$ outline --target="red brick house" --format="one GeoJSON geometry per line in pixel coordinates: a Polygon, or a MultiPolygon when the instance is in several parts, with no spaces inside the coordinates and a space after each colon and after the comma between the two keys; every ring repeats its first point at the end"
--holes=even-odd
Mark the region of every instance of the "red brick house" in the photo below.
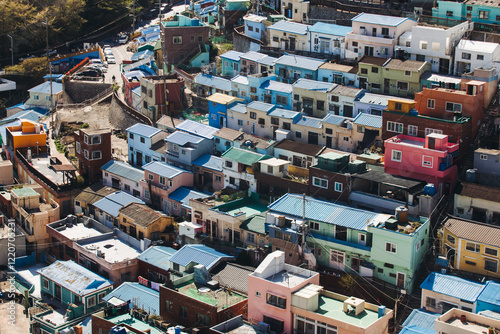
{"type": "Polygon", "coordinates": [[[101,167],[106,163],[112,159],[111,138],[111,133],[110,129],[101,129],[97,130],[81,129],[74,132],[75,148],[75,154],[78,159],[78,172],[87,179],[89,184],[90,184],[100,181],[102,176],[101,167]]]}
{"type": "Polygon", "coordinates": [[[142,113],[149,117],[154,121],[156,121],[164,115],[173,115],[177,112],[182,110],[183,91],[185,87],[184,78],[179,76],[176,74],[160,76],[149,76],[140,78],[141,94],[141,99],[142,103],[141,108],[142,113]]]}

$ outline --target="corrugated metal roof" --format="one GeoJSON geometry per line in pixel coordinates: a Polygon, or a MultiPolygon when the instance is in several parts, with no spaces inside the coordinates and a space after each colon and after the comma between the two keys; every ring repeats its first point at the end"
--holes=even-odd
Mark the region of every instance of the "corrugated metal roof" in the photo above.
{"type": "Polygon", "coordinates": [[[159,175],[169,179],[174,178],[174,177],[183,173],[190,173],[191,175],[191,172],[168,164],[164,162],[154,161],[143,166],[143,169],[151,173],[159,175]]]}
{"type": "Polygon", "coordinates": [[[301,125],[309,127],[320,128],[322,127],[322,120],[318,118],[307,116],[302,116],[296,123],[297,125],[301,125]]]}
{"type": "Polygon", "coordinates": [[[433,272],[425,280],[420,287],[424,289],[445,295],[461,299],[473,303],[476,301],[479,295],[484,288],[484,285],[460,278],[460,277],[433,272]]]}
{"type": "Polygon", "coordinates": [[[231,81],[227,79],[217,76],[210,75],[202,73],[199,73],[195,78],[194,80],[197,84],[206,86],[210,87],[214,87],[221,90],[226,91],[231,91],[231,81]]]}
{"type": "MultiPolygon", "coordinates": [[[[368,223],[375,218],[378,214],[368,211],[357,209],[326,201],[320,200],[307,196],[305,206],[305,216],[307,220],[311,220],[333,224],[357,230],[365,230],[368,223]]],[[[269,205],[269,210],[298,217],[302,217],[303,211],[303,200],[302,195],[288,193],[276,201],[269,205]]]]}
{"type": "Polygon", "coordinates": [[[325,61],[323,60],[315,59],[306,57],[291,55],[284,55],[276,60],[275,64],[300,68],[316,71],[325,61]]]}
{"type": "Polygon", "coordinates": [[[341,124],[345,121],[345,117],[339,116],[332,114],[328,114],[323,118],[322,122],[325,123],[336,125],[340,125],[341,124]]]}
{"type": "MultiPolygon", "coordinates": [[[[49,96],[51,93],[51,81],[47,81],[30,89],[27,91],[34,93],[48,94],[49,96]]],[[[62,83],[52,81],[52,94],[57,94],[61,93],[63,89],[62,84],[62,83]]]]}
{"type": "Polygon", "coordinates": [[[102,299],[107,302],[109,300],[114,297],[118,298],[125,302],[130,300],[132,304],[138,308],[144,309],[150,314],[160,315],[159,298],[159,292],[140,284],[136,282],[123,282],[120,286],[109,293],[102,299]]]}
{"type": "Polygon", "coordinates": [[[134,167],[124,162],[116,160],[111,160],[101,167],[102,170],[134,182],[138,182],[144,178],[144,172],[142,169],[134,167]]]}
{"type": "Polygon", "coordinates": [[[271,56],[267,56],[257,60],[257,63],[269,66],[273,66],[275,61],[278,59],[276,58],[271,56]]]}
{"type": "Polygon", "coordinates": [[[49,266],[36,270],[40,275],[80,296],[84,296],[110,286],[114,283],[100,276],[71,260],[67,261],[60,261],[58,260],[49,266]]]}
{"type": "Polygon", "coordinates": [[[249,84],[248,77],[246,76],[241,75],[237,75],[231,79],[230,82],[232,83],[236,83],[244,85],[248,85],[249,84]]]}
{"type": "Polygon", "coordinates": [[[184,206],[186,207],[190,207],[189,204],[189,199],[204,198],[210,196],[210,194],[207,194],[200,192],[194,190],[186,187],[180,187],[168,195],[169,199],[179,202],[184,206]]]}
{"type": "Polygon", "coordinates": [[[275,91],[284,93],[288,94],[292,94],[293,88],[292,84],[284,83],[279,82],[274,80],[267,80],[260,85],[260,88],[263,89],[275,91]]]}
{"type": "Polygon", "coordinates": [[[388,99],[393,98],[393,97],[385,95],[369,93],[365,93],[363,96],[359,97],[358,101],[362,103],[378,105],[382,107],[387,107],[388,105],[388,99]]]}
{"type": "Polygon", "coordinates": [[[233,147],[232,147],[223,153],[221,157],[228,160],[235,161],[242,164],[250,166],[254,163],[266,158],[267,156],[257,153],[233,147]]]}
{"type": "Polygon", "coordinates": [[[136,124],[126,129],[127,132],[139,135],[145,137],[151,137],[160,132],[161,130],[155,127],[139,123],[136,123],[136,124]]]}
{"type": "Polygon", "coordinates": [[[354,119],[354,123],[358,125],[381,129],[382,127],[383,121],[382,116],[380,116],[364,113],[359,113],[357,117],[354,119]]]}
{"type": "Polygon", "coordinates": [[[259,101],[253,101],[247,105],[247,108],[251,108],[256,110],[263,111],[267,113],[274,108],[275,108],[275,105],[272,104],[259,101]]]}
{"type": "Polygon", "coordinates": [[[338,25],[321,22],[316,22],[313,26],[309,26],[308,29],[309,31],[319,33],[328,34],[336,36],[340,36],[344,37],[349,33],[352,31],[352,27],[338,25]]]}
{"type": "Polygon", "coordinates": [[[277,22],[267,28],[269,30],[274,30],[286,32],[301,35],[306,35],[309,26],[308,25],[290,21],[284,20],[277,22]]]}
{"type": "Polygon", "coordinates": [[[133,202],[144,204],[146,203],[140,199],[133,196],[123,191],[118,191],[113,193],[94,203],[93,206],[109,214],[114,217],[117,217],[119,213],[119,209],[133,202]]]}
{"type": "Polygon", "coordinates": [[[191,163],[194,165],[199,166],[217,171],[221,172],[222,170],[223,160],[219,157],[207,154],[204,154],[198,158],[194,161],[191,163]]]}
{"type": "Polygon", "coordinates": [[[255,51],[250,51],[248,52],[247,52],[242,55],[241,54],[241,58],[246,59],[252,61],[257,61],[267,56],[268,55],[255,51]]]}
{"type": "Polygon", "coordinates": [[[425,71],[421,76],[421,81],[424,80],[438,82],[442,81],[440,82],[459,84],[461,83],[461,79],[462,78],[449,75],[440,74],[431,72],[432,71],[425,71]]]}
{"type": "Polygon", "coordinates": [[[152,246],[147,249],[137,257],[137,259],[154,266],[161,269],[168,271],[170,267],[170,257],[174,255],[178,251],[172,248],[163,246],[152,246]]]}
{"type": "Polygon", "coordinates": [[[480,301],[494,305],[500,306],[500,284],[492,281],[489,281],[484,288],[476,300],[480,301]]]}
{"type": "Polygon", "coordinates": [[[353,22],[357,22],[375,24],[385,26],[397,26],[407,20],[411,20],[409,18],[390,16],[366,13],[362,13],[351,19],[353,22]]]}
{"type": "Polygon", "coordinates": [[[140,81],[140,78],[145,76],[148,75],[145,71],[139,70],[133,70],[123,74],[127,80],[131,81],[131,79],[137,79],[137,81],[140,81]]]}
{"type": "Polygon", "coordinates": [[[166,140],[164,141],[176,144],[180,146],[183,146],[189,143],[192,143],[197,144],[205,140],[204,138],[188,133],[180,131],[176,131],[164,139],[166,140]]]}
{"type": "Polygon", "coordinates": [[[176,128],[177,130],[181,130],[186,132],[200,136],[204,138],[212,139],[213,138],[213,134],[219,129],[208,125],[196,122],[196,121],[189,120],[185,120],[185,121],[177,125],[176,128]]]}
{"type": "Polygon", "coordinates": [[[219,252],[205,245],[201,245],[187,244],[177,251],[170,259],[170,261],[184,267],[188,265],[192,262],[204,265],[207,270],[210,270],[218,262],[223,259],[231,259],[235,257],[219,252]]]}
{"type": "Polygon", "coordinates": [[[293,87],[311,90],[314,91],[323,91],[325,92],[337,86],[337,84],[308,79],[302,78],[300,78],[292,84],[293,87]]]}
{"type": "Polygon", "coordinates": [[[409,326],[416,326],[428,330],[432,330],[432,333],[434,334],[434,323],[436,319],[440,316],[440,314],[426,311],[423,309],[414,309],[408,317],[404,322],[402,326],[404,327],[409,326]]]}
{"type": "Polygon", "coordinates": [[[309,156],[313,156],[315,157],[325,150],[325,146],[321,146],[312,144],[304,143],[297,142],[289,139],[282,139],[277,145],[276,143],[275,149],[289,150],[287,151],[298,153],[309,156]]]}
{"type": "Polygon", "coordinates": [[[464,219],[456,218],[448,218],[444,224],[444,228],[456,236],[463,239],[480,243],[497,247],[500,247],[500,228],[497,226],[490,225],[474,221],[468,221],[464,219]]]}
{"type": "Polygon", "coordinates": [[[239,138],[242,138],[244,134],[242,131],[240,131],[225,127],[224,127],[220,129],[214,134],[214,137],[216,137],[227,140],[233,141],[239,138]]]}
{"type": "Polygon", "coordinates": [[[405,327],[401,330],[400,334],[434,334],[436,333],[435,330],[428,329],[424,328],[414,325],[410,325],[410,326],[405,327]]]}
{"type": "Polygon", "coordinates": [[[488,310],[483,310],[485,311],[480,311],[478,314],[483,316],[497,320],[499,320],[500,322],[500,313],[488,310]]]}
{"type": "Polygon", "coordinates": [[[112,193],[116,192],[116,189],[103,185],[99,183],[96,183],[84,189],[75,197],[75,201],[84,202],[88,204],[92,204],[97,201],[112,193]]]}
{"type": "Polygon", "coordinates": [[[241,266],[236,264],[230,263],[224,263],[223,268],[219,270],[220,265],[214,269],[219,271],[211,278],[216,281],[221,285],[228,288],[230,287],[234,290],[248,295],[248,275],[253,273],[254,269],[241,266]]]}
{"type": "Polygon", "coordinates": [[[261,213],[263,214],[258,214],[251,217],[245,220],[241,223],[240,228],[251,232],[262,234],[264,235],[268,233],[266,229],[266,220],[265,213],[261,213]]]}
{"type": "Polygon", "coordinates": [[[119,213],[131,219],[135,225],[146,227],[150,226],[162,217],[167,217],[163,212],[156,211],[152,209],[148,206],[144,204],[131,203],[119,209],[119,213]]]}
{"type": "Polygon", "coordinates": [[[292,111],[279,108],[280,109],[275,109],[269,112],[268,115],[274,117],[279,117],[288,119],[292,119],[296,117],[296,116],[300,114],[300,112],[292,111]]]}
{"type": "Polygon", "coordinates": [[[246,107],[247,108],[246,104],[242,103],[238,103],[236,104],[230,108],[229,109],[229,110],[243,114],[245,114],[247,111],[246,107]]]}
{"type": "Polygon", "coordinates": [[[426,62],[419,61],[413,60],[408,59],[404,60],[394,58],[390,58],[389,61],[384,64],[384,67],[389,69],[407,71],[418,71],[424,66],[426,62]]]}

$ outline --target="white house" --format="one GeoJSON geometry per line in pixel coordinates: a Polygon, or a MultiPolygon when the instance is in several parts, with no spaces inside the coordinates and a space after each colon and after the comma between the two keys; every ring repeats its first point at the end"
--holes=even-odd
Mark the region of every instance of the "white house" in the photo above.
{"type": "Polygon", "coordinates": [[[346,51],[346,58],[351,59],[360,59],[364,56],[371,56],[387,58],[393,57],[395,44],[396,46],[398,39],[405,31],[410,31],[412,27],[417,25],[417,22],[408,18],[362,13],[352,19],[352,32],[346,35],[346,40],[347,44],[346,51]]]}
{"type": "Polygon", "coordinates": [[[466,34],[473,29],[473,23],[467,21],[452,27],[442,27],[424,26],[420,25],[411,27],[411,31],[406,32],[400,36],[398,45],[395,50],[401,50],[409,55],[410,59],[424,62],[425,61],[429,62],[432,67],[432,72],[439,73],[444,73],[448,74],[452,72],[453,62],[453,56],[455,51],[455,47],[462,38],[466,34]]]}
{"type": "Polygon", "coordinates": [[[223,161],[224,184],[232,188],[240,190],[249,190],[252,192],[257,192],[257,182],[253,170],[255,164],[261,160],[271,158],[268,156],[238,148],[232,147],[225,152],[221,157],[223,161]]]}
{"type": "Polygon", "coordinates": [[[347,34],[351,32],[352,28],[350,27],[343,26],[321,22],[317,22],[312,26],[307,26],[307,31],[309,44],[307,50],[311,52],[316,52],[336,55],[343,59],[345,56],[345,38],[347,34]]]}
{"type": "Polygon", "coordinates": [[[57,82],[49,80],[28,90],[29,94],[29,97],[25,104],[31,107],[50,108],[51,104],[51,93],[54,101],[52,105],[53,107],[57,105],[57,103],[62,101],[63,91],[62,83],[57,82]]]}
{"type": "Polygon", "coordinates": [[[102,182],[103,184],[123,191],[141,199],[143,190],[139,182],[144,179],[144,172],[141,168],[134,167],[124,162],[116,160],[111,160],[101,167],[103,175],[102,182]]]}
{"type": "Polygon", "coordinates": [[[475,68],[488,67],[498,67],[500,64],[500,45],[497,43],[475,41],[462,39],[455,48],[455,68],[454,75],[472,72],[475,68]]]}

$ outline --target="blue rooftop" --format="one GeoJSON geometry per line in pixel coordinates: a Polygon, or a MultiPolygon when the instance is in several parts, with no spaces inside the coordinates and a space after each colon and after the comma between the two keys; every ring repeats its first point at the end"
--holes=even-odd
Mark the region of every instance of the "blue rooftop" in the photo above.
{"type": "Polygon", "coordinates": [[[133,196],[123,191],[118,191],[106,196],[93,204],[97,208],[109,214],[114,217],[117,217],[121,208],[133,202],[142,204],[146,203],[140,199],[133,196]]]}
{"type": "Polygon", "coordinates": [[[174,255],[178,251],[172,248],[163,246],[152,246],[147,249],[137,257],[137,259],[154,266],[163,270],[168,271],[170,267],[170,257],[174,255]]]}
{"type": "Polygon", "coordinates": [[[188,120],[186,120],[175,127],[177,130],[181,130],[186,132],[200,136],[204,138],[211,139],[213,138],[213,134],[219,130],[218,128],[212,127],[208,125],[196,122],[197,121],[188,120]]]}
{"type": "Polygon", "coordinates": [[[407,20],[411,20],[409,18],[390,16],[374,14],[362,13],[351,19],[352,22],[358,22],[363,23],[376,24],[384,26],[397,26],[407,20]]]}
{"type": "Polygon", "coordinates": [[[222,158],[207,154],[204,154],[198,158],[194,161],[191,163],[194,165],[210,169],[221,172],[222,170],[223,161],[222,158]]]}
{"type": "Polygon", "coordinates": [[[308,29],[309,31],[317,33],[330,34],[330,35],[346,37],[345,36],[352,31],[352,27],[338,25],[321,22],[316,22],[313,26],[309,26],[308,29]]]}
{"type": "Polygon", "coordinates": [[[293,119],[299,115],[300,115],[300,112],[282,109],[280,107],[269,112],[268,115],[274,117],[279,117],[289,119],[293,119]]]}
{"type": "Polygon", "coordinates": [[[176,144],[180,146],[183,146],[189,143],[197,144],[203,141],[204,139],[205,138],[188,133],[180,131],[176,131],[164,139],[166,140],[165,141],[176,144]]]}
{"type": "Polygon", "coordinates": [[[244,114],[248,111],[247,110],[246,104],[241,103],[238,103],[234,105],[229,109],[229,110],[240,113],[244,114]]]}
{"type": "Polygon", "coordinates": [[[211,87],[215,87],[218,89],[225,91],[231,91],[231,81],[227,79],[217,76],[210,75],[208,74],[200,73],[194,79],[195,83],[202,85],[211,87]]]}
{"type": "Polygon", "coordinates": [[[117,160],[111,160],[101,167],[102,170],[116,175],[135,182],[139,182],[140,180],[144,179],[144,171],[139,168],[131,166],[128,163],[117,160]]]}
{"type": "Polygon", "coordinates": [[[144,170],[157,175],[170,179],[174,178],[174,177],[183,173],[192,173],[190,172],[179,168],[172,165],[170,165],[164,162],[153,161],[143,166],[144,170]]]}
{"type": "Polygon", "coordinates": [[[355,119],[354,118],[354,123],[358,125],[376,128],[380,129],[381,128],[382,128],[383,121],[382,116],[379,116],[366,113],[359,113],[355,119]]]}
{"type": "Polygon", "coordinates": [[[322,126],[322,120],[318,118],[307,116],[302,116],[296,123],[296,124],[305,126],[317,128],[321,128],[322,126]]]}
{"type": "Polygon", "coordinates": [[[293,92],[293,87],[292,85],[287,83],[283,83],[273,80],[267,80],[260,85],[260,88],[263,89],[270,90],[283,93],[290,94],[293,92]]]}
{"type": "Polygon", "coordinates": [[[187,187],[180,187],[176,189],[176,190],[169,194],[169,199],[179,202],[184,206],[190,208],[189,201],[190,199],[203,198],[210,196],[210,194],[207,194],[193,190],[187,187]]]}
{"type": "Polygon", "coordinates": [[[338,125],[342,124],[345,120],[345,118],[341,116],[339,116],[332,114],[328,114],[323,118],[322,122],[325,123],[336,125],[338,125]]]}
{"type": "Polygon", "coordinates": [[[162,130],[159,129],[152,126],[147,125],[139,123],[136,123],[136,124],[126,129],[127,132],[139,135],[145,137],[149,138],[162,131],[162,130]]]}
{"type": "Polygon", "coordinates": [[[257,63],[269,66],[273,66],[275,61],[278,59],[276,58],[271,56],[267,56],[257,60],[257,63]]]}
{"type": "Polygon", "coordinates": [[[434,330],[426,329],[415,325],[411,325],[403,328],[399,333],[400,334],[434,334],[437,332],[434,330]]]}
{"type": "Polygon", "coordinates": [[[268,113],[271,110],[275,108],[275,105],[268,103],[267,103],[260,101],[253,101],[247,105],[247,108],[250,108],[268,113]]]}
{"type": "Polygon", "coordinates": [[[289,66],[292,67],[301,68],[309,70],[316,71],[326,61],[322,60],[316,59],[300,56],[292,55],[283,55],[275,61],[276,66],[277,65],[289,66]]]}
{"type": "Polygon", "coordinates": [[[484,288],[484,285],[467,280],[459,277],[433,272],[425,280],[421,285],[421,288],[445,295],[461,299],[469,302],[474,303],[484,288]]]}
{"type": "Polygon", "coordinates": [[[242,58],[253,61],[257,61],[265,57],[267,57],[267,55],[256,51],[250,51],[245,53],[240,57],[242,58]]]}
{"type": "Polygon", "coordinates": [[[151,50],[148,49],[134,53],[132,57],[131,56],[131,61],[134,62],[148,58],[152,58],[154,56],[154,52],[151,50]]]}
{"type": "Polygon", "coordinates": [[[170,258],[170,261],[184,267],[188,266],[192,262],[204,265],[208,271],[222,259],[234,258],[234,257],[224,253],[219,252],[205,245],[201,245],[187,244],[180,249],[177,253],[170,258]]]}
{"type": "Polygon", "coordinates": [[[124,302],[130,301],[132,305],[147,311],[149,314],[153,314],[160,315],[159,298],[159,292],[140,284],[136,282],[123,282],[120,286],[109,293],[102,299],[107,302],[114,297],[124,302]]]}
{"type": "Polygon", "coordinates": [[[232,50],[220,55],[221,58],[224,58],[235,61],[239,61],[240,60],[240,56],[244,54],[243,52],[240,52],[232,50]]]}
{"type": "Polygon", "coordinates": [[[305,35],[309,26],[308,25],[290,21],[284,20],[277,22],[267,28],[270,29],[291,33],[301,35],[305,35]]]}
{"type": "Polygon", "coordinates": [[[231,79],[231,83],[238,83],[244,85],[248,85],[249,83],[249,81],[247,76],[239,75],[237,75],[231,79]]]}
{"type": "Polygon", "coordinates": [[[50,265],[41,269],[37,270],[37,273],[51,281],[52,281],[79,296],[83,296],[111,286],[113,283],[71,260],[67,261],[62,261],[58,260],[50,265]]]}
{"type": "Polygon", "coordinates": [[[484,288],[476,300],[495,305],[500,305],[500,284],[492,281],[489,281],[484,288]]]}
{"type": "Polygon", "coordinates": [[[423,309],[414,309],[404,322],[402,326],[404,327],[408,327],[421,330],[425,330],[421,333],[428,333],[425,331],[430,331],[429,333],[435,334],[434,325],[436,320],[441,314],[426,311],[423,309]]]}
{"type": "Polygon", "coordinates": [[[336,85],[335,83],[331,83],[314,80],[302,78],[299,78],[292,86],[297,88],[308,89],[306,90],[317,91],[321,91],[326,92],[333,87],[337,86],[336,85]]]}
{"type": "Polygon", "coordinates": [[[135,69],[137,70],[132,70],[127,72],[123,74],[128,81],[140,81],[140,78],[145,76],[148,75],[145,71],[135,69]]]}
{"type": "MultiPolygon", "coordinates": [[[[306,197],[305,212],[305,218],[309,220],[313,220],[337,225],[358,230],[365,230],[368,223],[378,215],[377,213],[353,208],[338,204],[309,197],[306,197]]],[[[303,213],[302,195],[288,193],[269,205],[269,210],[298,217],[302,217],[303,213]]]]}
{"type": "MultiPolygon", "coordinates": [[[[46,81],[41,84],[34,87],[28,90],[29,92],[42,94],[46,94],[50,95],[51,93],[51,81],[46,81]]],[[[57,94],[61,93],[63,89],[62,84],[62,83],[52,81],[52,94],[57,94]]]]}

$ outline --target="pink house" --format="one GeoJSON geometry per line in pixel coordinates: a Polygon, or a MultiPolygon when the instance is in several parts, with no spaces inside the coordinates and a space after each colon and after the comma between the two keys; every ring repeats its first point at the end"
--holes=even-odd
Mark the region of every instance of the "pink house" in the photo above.
{"type": "Polygon", "coordinates": [[[384,168],[386,173],[424,181],[435,185],[440,195],[444,193],[450,193],[457,180],[457,166],[453,164],[453,158],[459,154],[459,144],[450,143],[447,135],[431,133],[422,138],[400,134],[385,141],[385,164],[384,168]]]}
{"type": "Polygon", "coordinates": [[[253,323],[264,322],[270,325],[272,331],[279,333],[292,333],[292,315],[291,311],[292,303],[292,294],[309,284],[319,285],[320,274],[303,268],[290,265],[285,263],[285,253],[281,251],[275,251],[269,254],[253,273],[249,275],[248,284],[248,319],[253,323]]]}

